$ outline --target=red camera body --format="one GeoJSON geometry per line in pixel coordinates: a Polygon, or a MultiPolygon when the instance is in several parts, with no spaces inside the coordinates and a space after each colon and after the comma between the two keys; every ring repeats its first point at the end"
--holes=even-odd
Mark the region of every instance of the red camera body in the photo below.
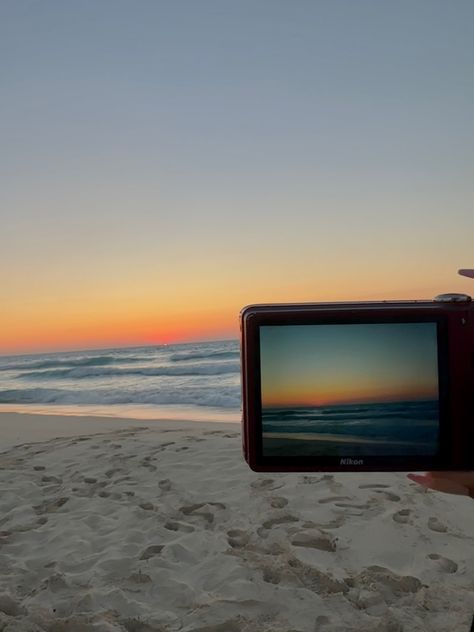
{"type": "Polygon", "coordinates": [[[240,314],[243,418],[242,431],[244,457],[253,471],[381,471],[460,470],[474,469],[474,306],[468,295],[446,294],[429,301],[403,301],[254,305],[245,307],[240,314]]]}

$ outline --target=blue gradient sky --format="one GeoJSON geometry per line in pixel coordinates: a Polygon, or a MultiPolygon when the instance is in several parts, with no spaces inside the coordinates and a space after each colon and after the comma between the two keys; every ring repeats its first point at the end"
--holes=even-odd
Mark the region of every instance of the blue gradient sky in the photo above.
{"type": "Polygon", "coordinates": [[[0,4],[0,71],[2,76],[0,179],[0,280],[3,296],[0,352],[86,347],[237,335],[237,313],[249,302],[428,297],[443,291],[469,291],[469,281],[455,278],[455,269],[472,265],[474,129],[474,3],[466,2],[362,0],[302,1],[86,1],[14,0],[0,4]]]}

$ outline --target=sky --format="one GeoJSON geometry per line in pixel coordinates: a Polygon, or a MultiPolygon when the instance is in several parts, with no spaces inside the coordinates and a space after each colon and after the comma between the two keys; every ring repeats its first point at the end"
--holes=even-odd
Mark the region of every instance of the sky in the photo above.
{"type": "Polygon", "coordinates": [[[261,376],[262,406],[313,406],[370,402],[392,402],[438,398],[437,323],[409,323],[397,324],[366,324],[300,326],[260,326],[261,376]]]}
{"type": "Polygon", "coordinates": [[[458,268],[473,267],[474,61],[474,3],[464,0],[451,3],[434,0],[239,0],[83,0],[4,0],[0,5],[0,354],[20,353],[238,337],[238,311],[248,303],[429,298],[441,292],[472,292],[472,281],[455,276],[458,268]]]}

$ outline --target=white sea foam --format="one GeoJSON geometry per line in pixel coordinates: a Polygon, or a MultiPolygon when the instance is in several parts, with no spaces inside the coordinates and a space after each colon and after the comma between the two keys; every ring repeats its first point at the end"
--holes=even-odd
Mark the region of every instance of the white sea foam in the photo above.
{"type": "Polygon", "coordinates": [[[38,356],[0,358],[0,404],[14,404],[122,405],[143,405],[147,406],[174,405],[221,408],[237,410],[240,405],[240,390],[238,352],[238,343],[234,341],[172,346],[61,354],[38,356]]]}
{"type": "Polygon", "coordinates": [[[240,366],[238,362],[225,362],[227,363],[195,364],[183,366],[164,366],[154,367],[144,366],[131,368],[115,367],[100,367],[92,366],[63,369],[56,369],[37,371],[28,371],[19,373],[17,377],[23,378],[43,380],[54,379],[76,379],[96,377],[150,376],[197,375],[219,375],[225,373],[237,373],[240,366]]]}

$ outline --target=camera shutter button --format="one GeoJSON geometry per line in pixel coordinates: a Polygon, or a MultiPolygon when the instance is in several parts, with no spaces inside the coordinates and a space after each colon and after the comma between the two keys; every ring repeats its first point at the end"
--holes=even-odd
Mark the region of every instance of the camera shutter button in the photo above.
{"type": "Polygon", "coordinates": [[[448,293],[437,295],[434,299],[435,302],[462,302],[466,303],[472,301],[472,299],[469,295],[465,294],[457,293],[448,293]]]}

